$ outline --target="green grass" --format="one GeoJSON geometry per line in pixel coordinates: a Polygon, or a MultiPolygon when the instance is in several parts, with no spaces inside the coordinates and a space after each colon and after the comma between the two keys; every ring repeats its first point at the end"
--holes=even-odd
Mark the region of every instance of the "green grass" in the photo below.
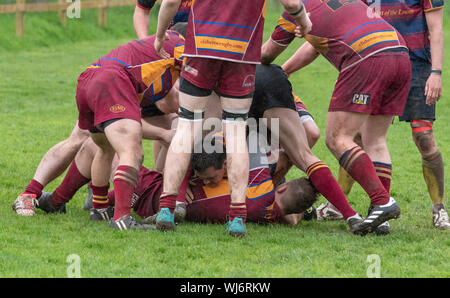
{"type": "MultiPolygon", "coordinates": [[[[388,140],[393,160],[392,194],[402,207],[402,218],[391,223],[393,233],[387,237],[367,236],[363,238],[350,234],[344,222],[302,222],[297,227],[247,225],[248,235],[245,239],[234,239],[224,234],[224,227],[220,225],[181,224],[175,233],[144,232],[140,231],[119,232],[109,228],[107,224],[90,222],[87,213],[81,209],[86,192],[84,187],[68,206],[66,215],[46,215],[41,212],[30,218],[20,217],[11,211],[11,204],[33,176],[35,168],[44,154],[49,148],[69,135],[77,117],[75,98],[76,79],[85,67],[116,46],[135,38],[131,22],[133,7],[110,9],[107,28],[97,28],[96,23],[96,11],[83,11],[81,20],[68,20],[66,28],[60,27],[56,13],[26,14],[26,34],[23,40],[14,36],[14,15],[0,15],[0,129],[2,136],[0,146],[0,277],[65,277],[69,264],[66,260],[69,255],[76,254],[81,257],[81,277],[366,277],[368,254],[378,254],[381,258],[381,277],[450,277],[450,238],[448,232],[434,229],[431,223],[431,205],[422,176],[420,157],[411,139],[408,125],[397,121],[391,127],[388,140]]],[[[328,104],[338,72],[324,59],[320,57],[315,63],[291,77],[295,92],[304,99],[320,128],[324,131],[328,104]]],[[[438,106],[435,133],[446,163],[450,156],[450,127],[449,79],[444,75],[444,95],[438,106]]],[[[355,186],[348,198],[357,211],[365,214],[369,200],[359,186],[355,186]]],[[[326,148],[322,136],[313,151],[337,174],[338,164],[326,148]]],[[[275,24],[278,14],[273,8],[268,13],[265,36],[267,38],[275,24]]],[[[145,141],[146,166],[152,167],[151,143],[145,141]]],[[[296,49],[292,45],[276,62],[281,63],[296,49]]],[[[450,52],[446,52],[444,73],[450,73],[450,52]]],[[[304,175],[298,170],[292,170],[288,175],[289,180],[304,175]]],[[[450,24],[446,20],[445,31],[446,42],[450,42],[450,24]]],[[[50,192],[62,181],[61,177],[45,188],[50,192]]],[[[155,9],[152,13],[152,33],[156,22],[155,9]]]]}

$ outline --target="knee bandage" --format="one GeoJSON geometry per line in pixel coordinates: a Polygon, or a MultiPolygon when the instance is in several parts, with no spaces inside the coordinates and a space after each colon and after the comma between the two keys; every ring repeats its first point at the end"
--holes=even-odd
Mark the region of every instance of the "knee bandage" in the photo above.
{"type": "Polygon", "coordinates": [[[179,111],[179,118],[188,121],[201,121],[205,118],[204,117],[205,112],[201,110],[192,111],[183,107],[180,106],[179,111]]]}
{"type": "Polygon", "coordinates": [[[249,110],[226,110],[224,109],[222,113],[222,118],[224,122],[239,121],[245,121],[249,118],[248,117],[249,110]]]}

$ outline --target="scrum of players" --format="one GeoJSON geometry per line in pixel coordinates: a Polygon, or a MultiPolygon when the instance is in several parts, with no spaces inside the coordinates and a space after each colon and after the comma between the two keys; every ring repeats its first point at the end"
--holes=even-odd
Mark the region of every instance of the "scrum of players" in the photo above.
{"type": "Polygon", "coordinates": [[[390,234],[389,220],[400,217],[401,208],[390,194],[392,163],[386,140],[388,130],[395,116],[410,123],[413,139],[422,157],[423,174],[432,202],[433,226],[439,229],[450,229],[450,222],[445,208],[443,159],[434,137],[435,104],[441,98],[443,47],[442,21],[444,0],[420,0],[364,2],[359,0],[279,0],[285,9],[268,41],[262,40],[266,1],[162,0],[156,34],[148,37],[149,13],[156,0],[138,0],[133,19],[138,39],[118,47],[88,66],[78,79],[76,96],[79,118],[70,136],[50,149],[43,157],[32,180],[14,202],[12,208],[18,215],[33,216],[37,208],[49,213],[65,213],[67,204],[80,188],[88,184],[89,193],[84,206],[92,221],[105,221],[114,229],[176,230],[176,223],[184,221],[226,223],[226,233],[239,237],[246,236],[245,222],[296,224],[302,220],[345,220],[351,233],[363,236],[369,233],[390,234]],[[340,164],[338,179],[334,177],[327,165],[314,155],[312,149],[321,133],[302,100],[293,93],[289,77],[315,60],[320,55],[324,56],[339,72],[328,110],[324,143],[340,164]],[[370,201],[370,207],[364,218],[348,203],[347,196],[355,180],[361,186],[370,201]],[[271,64],[295,38],[305,38],[305,43],[281,66],[271,64]],[[142,139],[153,140],[154,169],[143,167],[142,139]],[[252,147],[265,128],[279,143],[252,147]],[[44,187],[68,169],[63,181],[53,192],[43,192],[44,187]],[[285,176],[293,165],[308,176],[285,182],[285,176]],[[211,119],[219,120],[219,125],[207,130],[196,122],[206,122],[211,119]],[[329,202],[316,208],[312,207],[320,194],[329,202]],[[130,214],[132,210],[143,219],[138,220],[130,214]],[[400,17],[402,10],[411,12],[400,17]]]}

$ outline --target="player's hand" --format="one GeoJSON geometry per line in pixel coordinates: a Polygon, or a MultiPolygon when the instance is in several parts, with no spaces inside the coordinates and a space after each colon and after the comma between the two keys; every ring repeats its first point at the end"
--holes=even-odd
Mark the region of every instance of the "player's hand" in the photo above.
{"type": "Polygon", "coordinates": [[[154,47],[157,53],[161,58],[165,59],[170,58],[170,55],[164,50],[163,46],[165,41],[169,39],[167,32],[166,31],[163,38],[159,37],[156,37],[154,43],[154,47]]]}
{"type": "Polygon", "coordinates": [[[442,94],[442,79],[441,75],[433,73],[429,76],[429,77],[426,83],[425,89],[426,103],[428,105],[432,105],[436,103],[440,98],[442,94]]]}
{"type": "Polygon", "coordinates": [[[312,27],[312,23],[309,17],[310,14],[308,13],[302,13],[300,17],[301,21],[297,23],[300,25],[295,29],[295,33],[296,37],[303,38],[311,31],[312,27]]]}

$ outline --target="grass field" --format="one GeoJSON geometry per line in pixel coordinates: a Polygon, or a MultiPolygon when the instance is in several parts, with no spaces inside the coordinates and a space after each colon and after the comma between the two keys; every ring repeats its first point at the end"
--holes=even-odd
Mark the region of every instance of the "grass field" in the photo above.
{"type": "MultiPolygon", "coordinates": [[[[73,254],[80,256],[81,277],[367,277],[368,255],[377,254],[381,259],[381,277],[450,277],[450,233],[432,228],[431,205],[421,171],[421,159],[411,139],[409,125],[395,121],[391,128],[388,139],[393,162],[392,193],[402,208],[402,218],[391,222],[392,234],[386,237],[369,235],[364,238],[352,235],[344,222],[302,222],[295,227],[247,225],[248,234],[245,239],[235,239],[224,234],[224,226],[186,223],[179,226],[176,233],[167,233],[135,231],[121,232],[109,228],[107,224],[90,222],[87,213],[81,209],[87,190],[82,189],[69,204],[67,214],[47,215],[41,212],[32,218],[18,217],[11,209],[11,204],[33,176],[35,168],[44,154],[49,148],[69,135],[77,118],[77,110],[74,97],[77,77],[90,64],[116,46],[135,38],[132,23],[133,7],[109,9],[107,28],[97,28],[96,11],[82,11],[82,19],[69,20],[66,29],[60,26],[56,13],[26,14],[26,37],[20,39],[14,36],[15,15],[0,15],[0,176],[0,277],[66,277],[69,264],[66,259],[73,254]]],[[[324,131],[328,104],[338,72],[324,59],[320,57],[315,63],[291,77],[295,92],[304,99],[320,128],[324,131]]],[[[450,121],[450,80],[444,75],[444,94],[438,106],[435,133],[449,173],[448,161],[450,157],[450,129],[447,125],[450,121]]],[[[369,203],[368,198],[359,186],[355,186],[348,199],[358,212],[365,214],[369,203]]],[[[337,174],[338,164],[324,145],[323,135],[313,151],[337,174]]],[[[275,6],[270,8],[266,23],[265,38],[269,36],[279,14],[275,6]]],[[[151,144],[145,140],[146,166],[152,167],[151,144]]],[[[446,10],[445,41],[450,44],[450,13],[446,10]]],[[[276,62],[283,63],[296,48],[293,44],[276,62]]],[[[446,51],[444,74],[450,74],[450,52],[446,51]]],[[[288,180],[305,175],[296,169],[289,173],[288,180]]],[[[62,181],[61,177],[45,188],[50,192],[62,181]]],[[[152,34],[155,30],[157,10],[152,11],[152,34]]],[[[448,186],[450,179],[448,174],[445,180],[448,186]]]]}

